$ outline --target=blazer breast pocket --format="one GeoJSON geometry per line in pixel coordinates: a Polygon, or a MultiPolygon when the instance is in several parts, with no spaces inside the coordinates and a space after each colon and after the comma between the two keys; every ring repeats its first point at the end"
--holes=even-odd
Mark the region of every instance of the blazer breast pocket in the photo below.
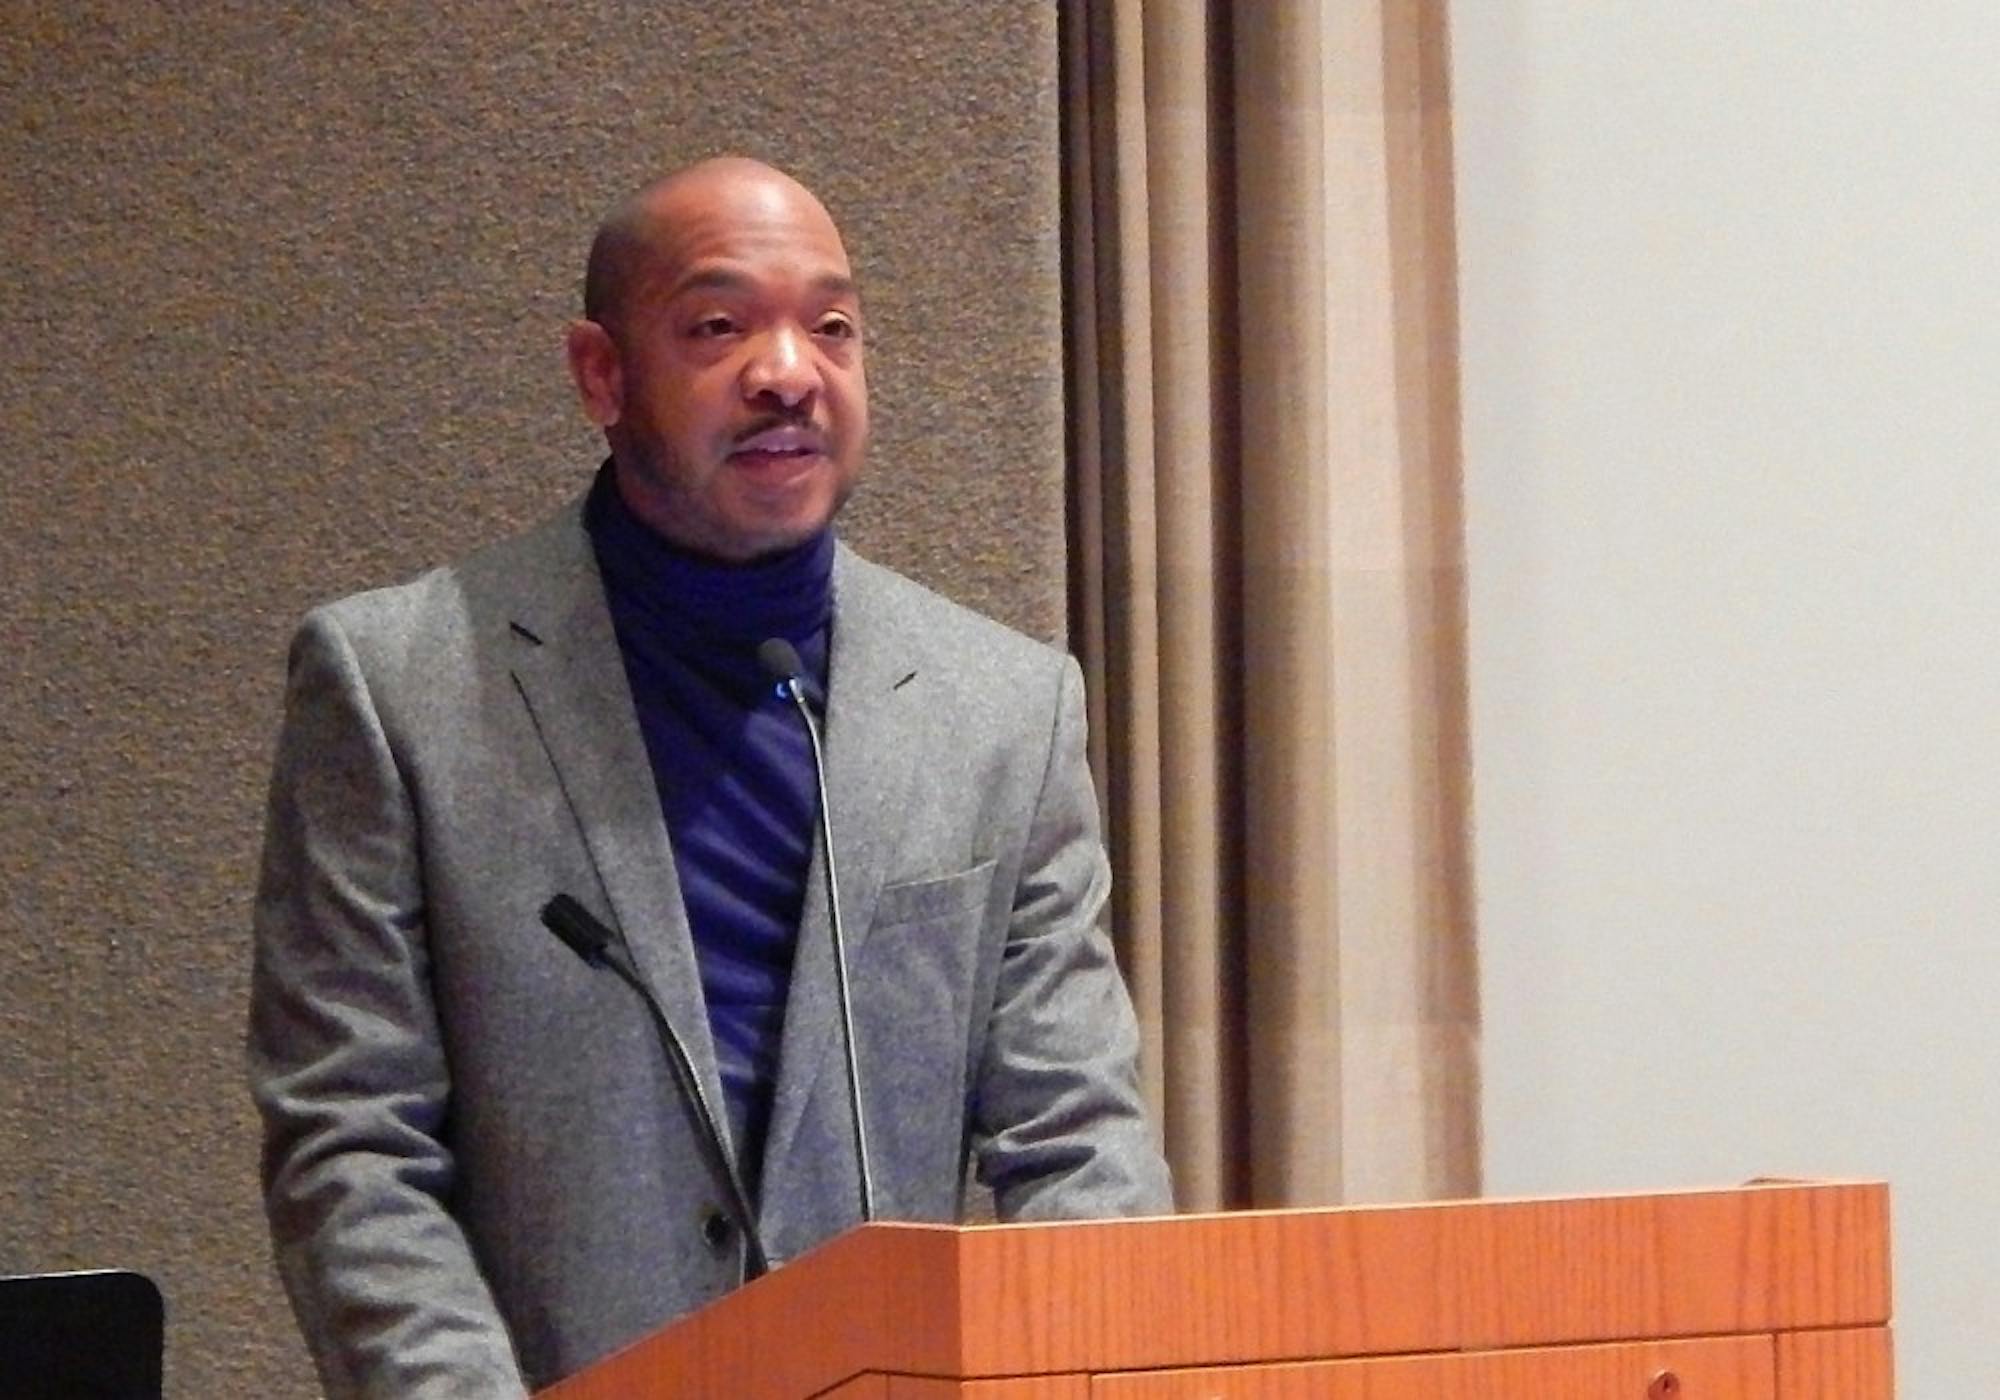
{"type": "Polygon", "coordinates": [[[955,919],[969,913],[976,914],[983,910],[990,892],[996,861],[990,860],[968,870],[948,875],[885,885],[879,894],[871,923],[873,930],[905,924],[955,919]]]}
{"type": "Polygon", "coordinates": [[[979,961],[986,906],[996,866],[990,861],[966,871],[946,876],[885,885],[880,893],[856,970],[868,1004],[897,1026],[906,1046],[922,1045],[933,1056],[967,1039],[972,987],[979,961]]]}

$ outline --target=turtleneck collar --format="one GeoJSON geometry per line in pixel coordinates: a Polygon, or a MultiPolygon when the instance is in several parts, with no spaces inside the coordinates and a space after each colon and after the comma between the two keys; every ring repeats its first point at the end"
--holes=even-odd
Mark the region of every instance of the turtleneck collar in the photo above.
{"type": "Polygon", "coordinates": [[[800,646],[823,635],[832,611],[832,568],[836,544],[831,526],[793,548],[743,565],[714,560],[667,541],[630,510],[615,482],[609,459],[600,469],[585,506],[585,521],[608,592],[643,614],[646,623],[674,652],[752,652],[761,641],[779,636],[800,646]]]}

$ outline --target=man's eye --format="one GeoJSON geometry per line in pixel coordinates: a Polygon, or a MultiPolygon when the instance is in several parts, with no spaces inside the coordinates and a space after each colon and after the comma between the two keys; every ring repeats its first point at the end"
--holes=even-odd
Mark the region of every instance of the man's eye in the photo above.
{"type": "Polygon", "coordinates": [[[837,339],[852,339],[857,333],[857,329],[851,321],[844,317],[827,317],[816,326],[816,333],[822,336],[837,339]]]}
{"type": "Polygon", "coordinates": [[[717,315],[705,317],[695,322],[691,329],[691,334],[697,337],[712,338],[728,335],[735,329],[734,322],[727,317],[717,315]]]}

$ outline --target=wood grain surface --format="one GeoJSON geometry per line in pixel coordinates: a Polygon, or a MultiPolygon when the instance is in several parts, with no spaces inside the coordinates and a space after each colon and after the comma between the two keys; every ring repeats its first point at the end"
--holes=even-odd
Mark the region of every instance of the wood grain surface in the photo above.
{"type": "MultiPolygon", "coordinates": [[[[1077,1377],[1201,1367],[1261,1368],[1242,1384],[1292,1385],[1273,1365],[1399,1356],[1357,1390],[1269,1390],[1269,1394],[1385,1397],[1458,1391],[1389,1389],[1421,1353],[1473,1353],[1436,1374],[1459,1386],[1614,1368],[1612,1389],[1485,1391],[1481,1394],[1626,1395],[1624,1364],[1597,1343],[1687,1343],[1703,1367],[1735,1365],[1742,1354],[1720,1339],[1753,1339],[1769,1379],[1775,1348],[1777,1380],[1758,1389],[1688,1390],[1667,1400],[1750,1394],[1794,1400],[1887,1400],[1889,1295],[1888,1189],[1880,1184],[1774,1183],[1713,1191],[1249,1213],[1030,1226],[870,1226],[843,1237],[543,1394],[553,1400],[841,1396],[841,1400],[922,1400],[950,1394],[997,1400],[1079,1396],[1077,1377]],[[1529,1347],[1556,1350],[1480,1360],[1476,1354],[1529,1347]]],[[[1159,1391],[1163,1394],[1265,1395],[1266,1390],[1159,1391]]]]}
{"type": "Polygon", "coordinates": [[[752,1396],[813,1396],[846,1378],[879,1372],[950,1376],[963,1374],[959,1352],[958,1227],[895,1224],[852,1231],[627,1349],[539,1393],[543,1400],[637,1400],[654,1396],[740,1400],[752,1396]]]}
{"type": "Polygon", "coordinates": [[[1190,1365],[1732,1334],[1883,1324],[1889,1315],[1886,1188],[1866,1185],[1774,1185],[1708,1192],[1218,1215],[1091,1225],[981,1228],[963,1236],[964,1375],[1130,1370],[1190,1365]]]}
{"type": "Polygon", "coordinates": [[[962,1380],[871,1374],[850,1380],[818,1396],[814,1400],[1091,1400],[1091,1377],[1080,1375],[983,1380],[962,1380]]]}
{"type": "Polygon", "coordinates": [[[1119,1375],[1096,1378],[1090,1400],[1650,1400],[1698,1400],[1774,1400],[1773,1342],[1766,1336],[1560,1348],[1544,1348],[1119,1375]]]}
{"type": "Polygon", "coordinates": [[[1890,1329],[1884,1327],[1789,1333],[1777,1339],[1778,1400],[1889,1400],[1893,1393],[1893,1360],[1890,1329]]]}

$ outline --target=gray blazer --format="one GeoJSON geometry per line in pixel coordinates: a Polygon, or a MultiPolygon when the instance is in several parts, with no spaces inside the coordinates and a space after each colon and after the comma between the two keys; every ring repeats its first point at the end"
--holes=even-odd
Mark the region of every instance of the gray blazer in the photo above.
{"type": "MultiPolygon", "coordinates": [[[[607,972],[586,966],[539,924],[541,905],[566,891],[618,931],[688,1047],[713,1103],[723,1101],[674,860],[578,502],[533,531],[401,586],[315,610],[294,640],[257,903],[248,1068],[265,1127],[264,1180],[277,1261],[328,1391],[335,1396],[506,1396],[549,1383],[736,1285],[742,1244],[713,1220],[723,1199],[639,997],[607,972]]],[[[969,612],[841,548],[837,556],[827,725],[829,776],[878,1204],[884,1218],[948,1221],[958,1216],[968,1153],[1005,1218],[1083,1217],[1169,1210],[1168,1178],[1134,1086],[1134,1018],[1099,924],[1109,881],[1085,764],[1080,677],[1070,658],[969,612]]],[[[759,1221],[772,1256],[786,1260],[857,1222],[857,1188],[817,849],[785,1018],[759,1221]]]]}

